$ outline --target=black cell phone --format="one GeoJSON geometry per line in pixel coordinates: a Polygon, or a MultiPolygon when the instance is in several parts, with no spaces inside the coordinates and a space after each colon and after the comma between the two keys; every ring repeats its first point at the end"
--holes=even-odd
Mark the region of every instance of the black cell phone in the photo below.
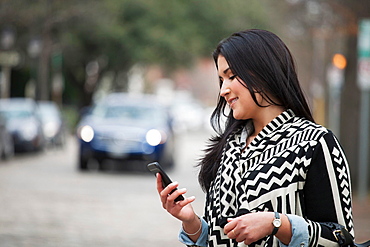
{"type": "MultiPolygon", "coordinates": [[[[171,179],[169,177],[163,169],[158,162],[152,162],[147,165],[148,170],[154,174],[155,176],[158,172],[159,173],[161,174],[163,187],[167,187],[170,183],[172,183],[171,179]]],[[[177,201],[184,200],[184,197],[181,195],[174,200],[177,201]]],[[[178,189],[176,187],[170,194],[176,190],[178,189]]]]}

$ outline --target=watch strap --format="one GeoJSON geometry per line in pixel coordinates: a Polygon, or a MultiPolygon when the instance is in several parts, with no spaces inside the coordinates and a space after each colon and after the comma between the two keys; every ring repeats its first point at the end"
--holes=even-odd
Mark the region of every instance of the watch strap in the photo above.
{"type": "MultiPolygon", "coordinates": [[[[274,235],[278,232],[279,228],[280,227],[275,227],[275,224],[274,227],[273,231],[271,235],[274,235]]],[[[280,220],[280,216],[278,212],[274,212],[275,216],[275,220],[276,219],[280,220]]]]}

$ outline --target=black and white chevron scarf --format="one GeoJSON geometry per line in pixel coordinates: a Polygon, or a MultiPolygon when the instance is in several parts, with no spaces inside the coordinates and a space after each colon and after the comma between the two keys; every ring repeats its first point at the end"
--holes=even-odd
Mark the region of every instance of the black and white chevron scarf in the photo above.
{"type": "MultiPolygon", "coordinates": [[[[205,208],[205,218],[209,226],[208,246],[246,246],[230,239],[224,234],[223,229],[227,218],[238,216],[250,212],[273,211],[289,214],[293,214],[304,217],[308,223],[310,236],[310,246],[337,246],[332,233],[322,222],[334,222],[345,226],[352,235],[354,236],[351,203],[351,191],[348,165],[342,149],[334,135],[324,127],[295,116],[291,110],[287,110],[280,115],[267,125],[247,147],[244,151],[246,137],[253,131],[251,121],[247,126],[230,136],[224,149],[221,165],[208,193],[205,208]]],[[[278,246],[278,240],[270,235],[249,246],[278,246]]]]}

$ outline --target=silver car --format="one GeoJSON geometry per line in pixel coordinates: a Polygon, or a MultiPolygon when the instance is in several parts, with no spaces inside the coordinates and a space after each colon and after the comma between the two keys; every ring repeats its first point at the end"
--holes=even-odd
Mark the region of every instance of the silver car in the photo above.
{"type": "Polygon", "coordinates": [[[53,146],[60,146],[60,147],[64,146],[66,140],[66,136],[67,128],[60,109],[56,103],[52,101],[37,101],[40,119],[42,123],[42,127],[46,143],[46,145],[53,146]]]}
{"type": "Polygon", "coordinates": [[[7,126],[7,122],[5,118],[1,113],[0,115],[0,157],[2,160],[6,160],[10,158],[14,155],[14,148],[13,139],[10,132],[8,130],[7,126]]]}
{"type": "Polygon", "coordinates": [[[38,151],[43,149],[45,141],[42,129],[42,125],[38,115],[38,108],[36,103],[33,99],[25,98],[10,98],[8,99],[0,99],[0,113],[6,118],[8,131],[10,132],[13,138],[14,145],[14,149],[16,152],[21,151],[38,151]]]}

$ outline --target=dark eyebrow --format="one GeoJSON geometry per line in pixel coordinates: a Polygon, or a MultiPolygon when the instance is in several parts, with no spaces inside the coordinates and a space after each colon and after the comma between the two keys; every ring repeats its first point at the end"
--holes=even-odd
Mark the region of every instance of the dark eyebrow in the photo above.
{"type": "Polygon", "coordinates": [[[224,70],[223,73],[224,74],[225,74],[231,69],[229,68],[228,68],[224,70]]]}

